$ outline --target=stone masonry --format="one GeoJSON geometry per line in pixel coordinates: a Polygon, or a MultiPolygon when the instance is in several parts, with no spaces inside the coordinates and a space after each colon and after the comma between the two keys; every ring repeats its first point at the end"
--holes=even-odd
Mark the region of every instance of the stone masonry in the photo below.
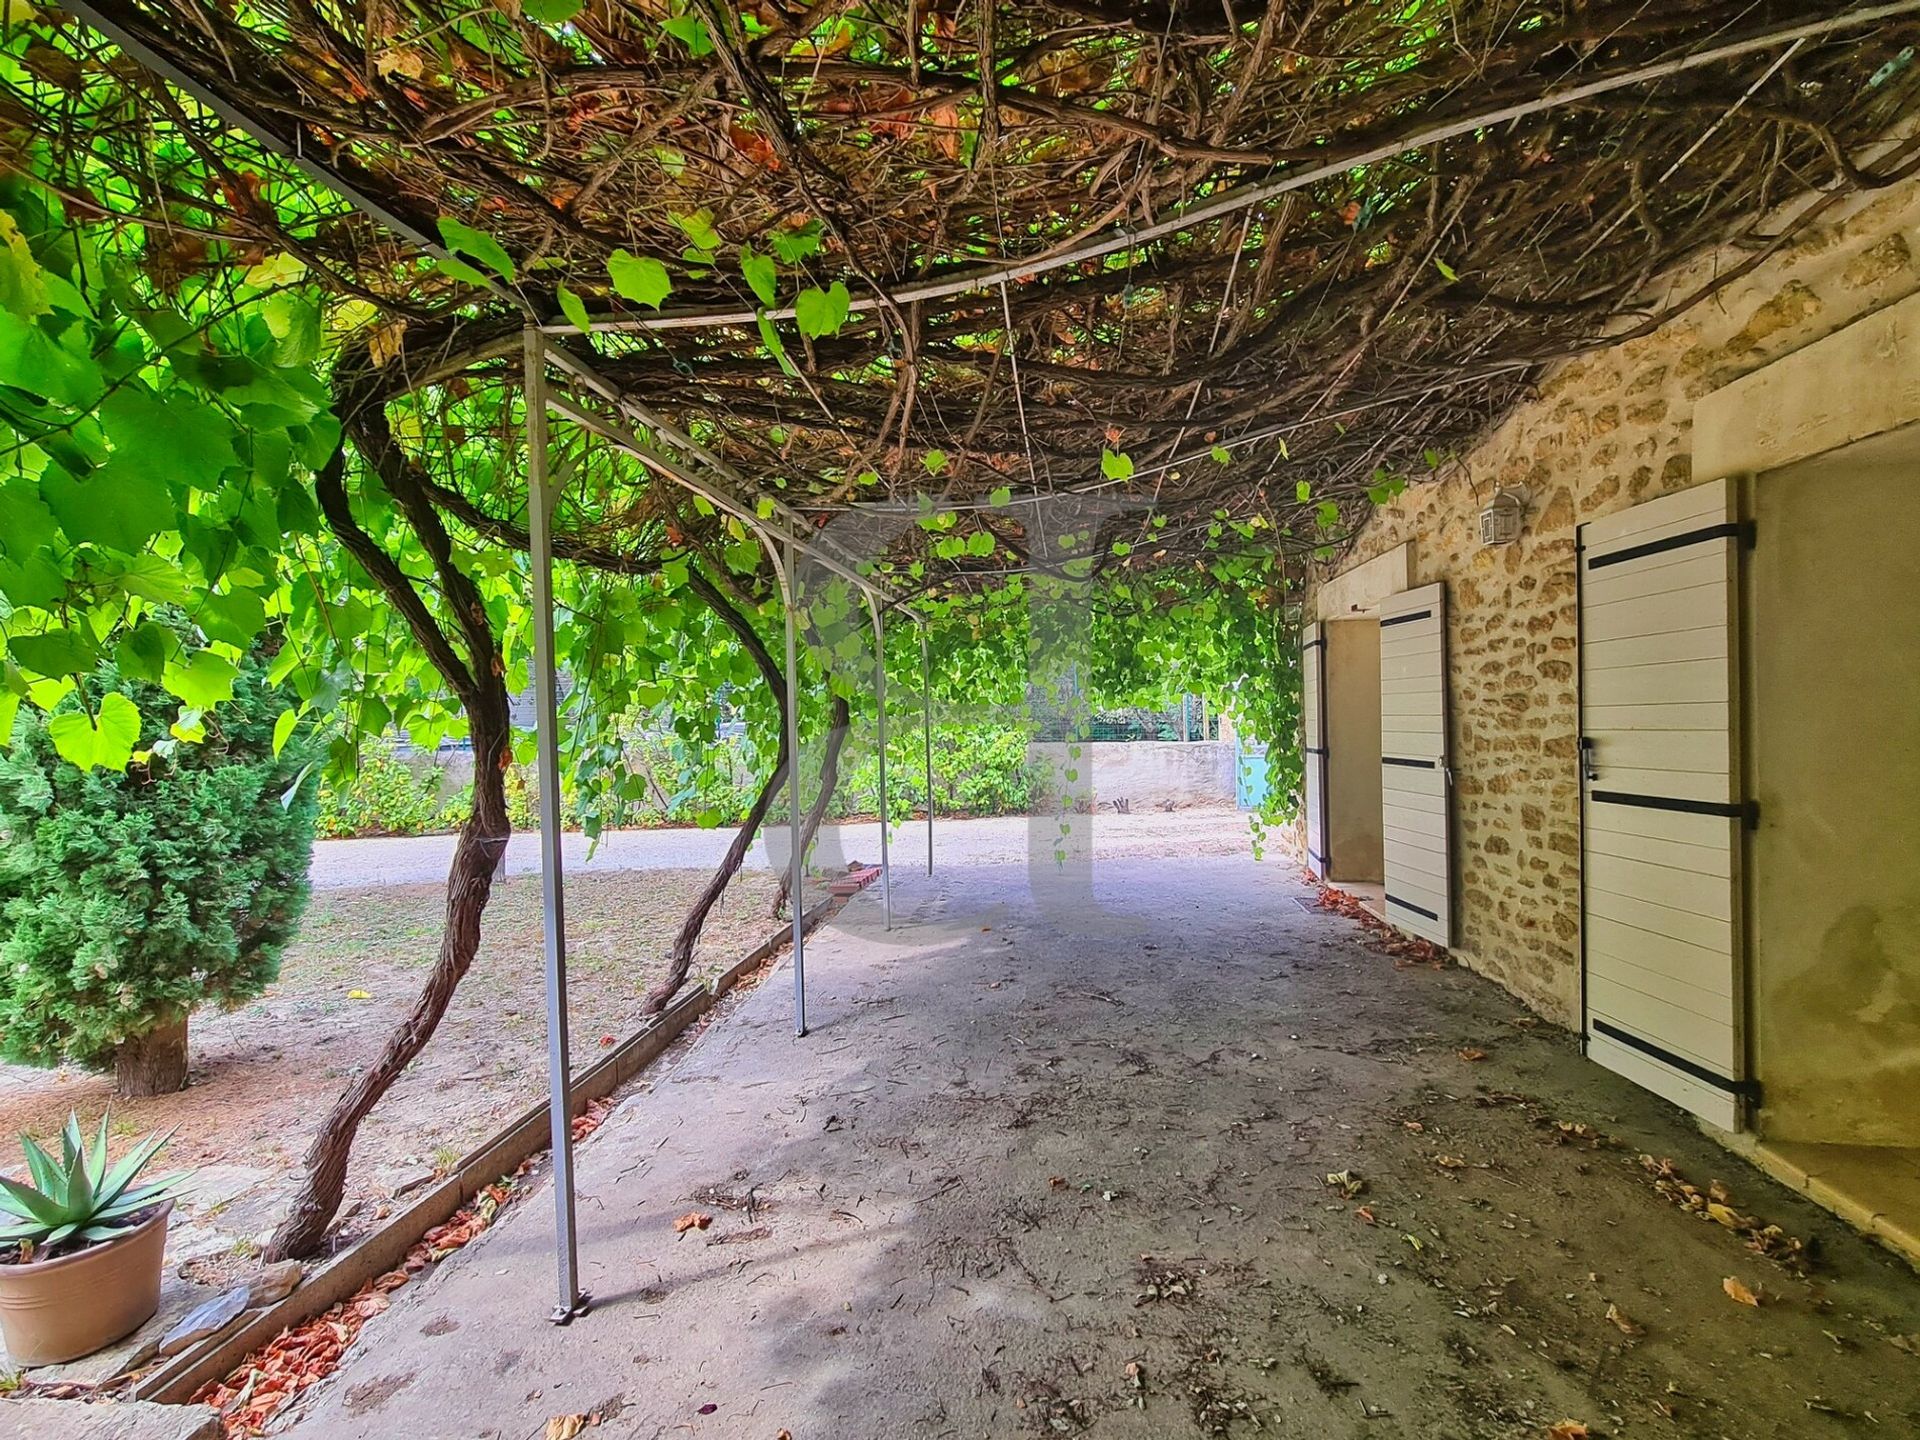
{"type": "MultiPolygon", "coordinates": [[[[1562,364],[1546,374],[1534,399],[1518,408],[1476,448],[1376,511],[1334,572],[1411,542],[1412,585],[1446,581],[1449,592],[1449,696],[1455,782],[1456,958],[1503,984],[1529,1005],[1558,1022],[1577,1027],[1580,1013],[1575,530],[1578,524],[1690,484],[1692,408],[1702,396],[1920,289],[1920,183],[1906,183],[1827,214],[1752,272],[1652,333],[1562,364]],[[1481,548],[1477,513],[1503,484],[1531,491],[1523,538],[1511,546],[1481,548]]],[[[1667,296],[1686,296],[1747,255],[1728,249],[1703,255],[1661,282],[1667,296]]]]}

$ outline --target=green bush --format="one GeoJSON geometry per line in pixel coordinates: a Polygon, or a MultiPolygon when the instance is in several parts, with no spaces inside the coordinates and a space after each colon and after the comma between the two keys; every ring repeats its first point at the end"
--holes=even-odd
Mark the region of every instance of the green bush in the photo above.
{"type": "Polygon", "coordinates": [[[180,1023],[198,1006],[243,1004],[271,983],[306,904],[314,817],[311,783],[286,798],[306,762],[307,739],[299,730],[276,758],[272,738],[283,704],[252,661],[237,677],[234,703],[204,717],[205,739],[195,744],[168,737],[180,707],[156,687],[128,682],[104,670],[67,698],[50,718],[23,707],[0,770],[0,1058],[37,1065],[105,1065],[123,1043],[180,1023]],[[130,718],[127,699],[139,716],[134,760],[123,771],[78,767],[57,755],[53,735],[68,734],[87,711],[130,718]]]}
{"type": "Polygon", "coordinates": [[[456,829],[471,805],[467,795],[443,797],[444,772],[437,766],[414,767],[388,754],[369,754],[349,780],[337,783],[330,777],[320,784],[316,828],[322,838],[395,835],[410,836],[456,829]]]}
{"type": "MultiPolygon", "coordinates": [[[[949,815],[995,816],[1028,814],[1043,797],[1048,767],[1029,758],[1027,729],[1015,726],[999,727],[935,725],[933,737],[934,789],[939,813],[949,815]]],[[[891,816],[898,817],[926,808],[926,761],[924,736],[910,724],[888,736],[888,787],[891,816]]],[[[862,760],[846,769],[832,813],[838,816],[878,814],[878,762],[869,738],[862,760]]]]}

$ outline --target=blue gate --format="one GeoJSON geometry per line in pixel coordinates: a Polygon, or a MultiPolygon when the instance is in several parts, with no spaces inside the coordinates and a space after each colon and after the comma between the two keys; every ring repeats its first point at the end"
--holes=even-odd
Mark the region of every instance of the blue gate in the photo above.
{"type": "Polygon", "coordinates": [[[1239,809],[1250,810],[1263,806],[1267,797],[1267,745],[1236,736],[1236,802],[1239,809]]]}

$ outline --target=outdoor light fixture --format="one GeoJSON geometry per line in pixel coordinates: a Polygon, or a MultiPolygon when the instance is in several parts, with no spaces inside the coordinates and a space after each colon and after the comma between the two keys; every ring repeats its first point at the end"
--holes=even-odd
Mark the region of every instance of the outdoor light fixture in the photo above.
{"type": "Polygon", "coordinates": [[[1512,544],[1519,539],[1527,507],[1530,500],[1530,493],[1524,489],[1501,487],[1480,513],[1480,539],[1483,546],[1512,544]]]}

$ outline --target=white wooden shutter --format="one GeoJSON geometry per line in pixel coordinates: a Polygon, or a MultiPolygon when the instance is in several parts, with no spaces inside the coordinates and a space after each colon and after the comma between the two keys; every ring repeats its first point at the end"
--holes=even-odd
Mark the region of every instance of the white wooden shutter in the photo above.
{"type": "Polygon", "coordinates": [[[1326,645],[1324,625],[1316,621],[1303,629],[1301,657],[1304,809],[1308,868],[1312,876],[1325,880],[1328,866],[1327,807],[1327,738],[1325,732],[1325,667],[1326,645]]]}
{"type": "Polygon", "coordinates": [[[1439,583],[1391,596],[1380,605],[1383,823],[1386,919],[1404,930],[1446,947],[1451,941],[1450,789],[1446,692],[1445,587],[1439,583]]]}
{"type": "Polygon", "coordinates": [[[1583,788],[1583,932],[1587,1047],[1590,1057],[1724,1128],[1739,1126],[1745,1067],[1738,984],[1738,865],[1743,806],[1733,737],[1738,676],[1735,597],[1740,542],[1734,485],[1723,479],[1654,500],[1580,527],[1581,736],[1583,788]]]}

